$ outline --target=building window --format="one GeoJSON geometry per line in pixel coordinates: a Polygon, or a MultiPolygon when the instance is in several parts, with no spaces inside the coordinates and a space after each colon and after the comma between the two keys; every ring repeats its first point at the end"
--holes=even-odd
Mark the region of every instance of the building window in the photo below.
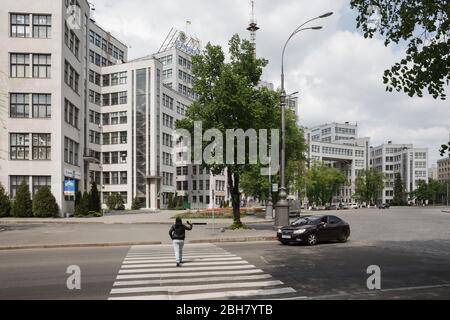
{"type": "Polygon", "coordinates": [[[69,164],[76,166],[80,165],[79,164],[79,144],[72,140],[66,137],[65,136],[64,147],[64,161],[69,164]]]}
{"type": "Polygon", "coordinates": [[[30,76],[30,61],[29,54],[21,54],[11,53],[10,58],[10,74],[12,78],[25,78],[30,76]]]}
{"type": "Polygon", "coordinates": [[[12,14],[10,15],[11,25],[11,37],[13,37],[26,38],[31,36],[30,29],[30,16],[27,14],[12,14]]]}
{"type": "Polygon", "coordinates": [[[117,172],[111,172],[111,184],[114,185],[118,185],[119,183],[119,173],[117,172]]]}
{"type": "Polygon", "coordinates": [[[120,143],[122,144],[126,144],[127,142],[127,132],[125,131],[121,132],[120,133],[120,143]]]}
{"type": "Polygon", "coordinates": [[[66,99],[65,98],[64,114],[65,122],[78,129],[79,127],[79,109],[66,99]]]}
{"type": "Polygon", "coordinates": [[[110,183],[110,172],[103,172],[103,184],[105,185],[109,185],[110,183]]]}
{"type": "Polygon", "coordinates": [[[69,62],[65,61],[64,78],[66,84],[73,90],[78,94],[79,84],[79,75],[75,70],[70,64],[69,62]]]}
{"type": "Polygon", "coordinates": [[[51,118],[51,95],[49,94],[33,94],[33,103],[32,107],[33,111],[33,118],[51,118]]]}
{"type": "Polygon", "coordinates": [[[28,118],[29,116],[29,94],[16,93],[12,93],[11,95],[10,93],[10,117],[15,118],[28,118]]]}
{"type": "Polygon", "coordinates": [[[29,158],[29,150],[30,146],[29,141],[29,134],[27,133],[11,133],[10,136],[10,159],[13,160],[28,160],[29,158]]]}
{"type": "Polygon", "coordinates": [[[50,160],[51,158],[51,134],[32,134],[32,150],[33,160],[50,160]]]}
{"type": "Polygon", "coordinates": [[[29,176],[10,176],[10,188],[9,193],[10,191],[10,196],[13,200],[16,196],[18,187],[20,186],[23,181],[25,181],[26,184],[29,185],[29,176]]]}
{"type": "Polygon", "coordinates": [[[127,72],[123,72],[119,73],[119,84],[122,85],[127,83],[127,72]]]}
{"type": "Polygon", "coordinates": [[[51,15],[33,15],[33,37],[36,38],[50,38],[51,36],[51,15]]]}
{"type": "Polygon", "coordinates": [[[123,92],[119,92],[119,104],[127,104],[127,92],[125,91],[123,92]]]}
{"type": "Polygon", "coordinates": [[[124,171],[120,172],[120,184],[125,185],[127,184],[127,171],[124,171]]]}
{"type": "Polygon", "coordinates": [[[46,186],[51,187],[51,176],[33,176],[32,179],[32,183],[33,188],[32,189],[32,193],[33,195],[37,193],[38,190],[42,187],[46,186]]]}
{"type": "Polygon", "coordinates": [[[33,54],[33,77],[36,78],[50,78],[51,76],[51,55],[49,54],[33,54]]]}

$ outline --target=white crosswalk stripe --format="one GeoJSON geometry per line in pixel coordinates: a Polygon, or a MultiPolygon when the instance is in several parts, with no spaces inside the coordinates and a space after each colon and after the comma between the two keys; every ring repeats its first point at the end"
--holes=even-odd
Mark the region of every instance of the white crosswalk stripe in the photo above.
{"type": "Polygon", "coordinates": [[[182,267],[176,267],[173,249],[171,245],[153,246],[135,246],[131,247],[123,263],[110,294],[109,300],[195,300],[235,298],[249,299],[267,296],[281,296],[295,293],[295,289],[285,286],[282,282],[275,279],[270,275],[239,257],[213,244],[190,244],[185,246],[183,254],[183,262],[182,267]]]}

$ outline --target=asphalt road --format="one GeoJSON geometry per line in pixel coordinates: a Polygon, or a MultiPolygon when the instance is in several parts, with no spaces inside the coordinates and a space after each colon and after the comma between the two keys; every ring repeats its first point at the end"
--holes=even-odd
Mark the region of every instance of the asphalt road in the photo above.
{"type": "MultiPolygon", "coordinates": [[[[300,245],[283,246],[275,242],[225,244],[205,248],[187,244],[186,250],[216,252],[225,251],[231,256],[239,257],[264,273],[261,277],[270,276],[269,282],[281,281],[283,286],[294,289],[289,294],[264,296],[264,298],[303,299],[450,299],[450,216],[436,211],[407,210],[395,210],[385,212],[373,211],[336,213],[351,223],[353,234],[348,243],[327,243],[312,247],[300,245]],[[381,268],[381,290],[369,291],[365,285],[368,277],[367,268],[375,264],[381,268]]],[[[109,299],[117,277],[128,254],[135,261],[138,254],[130,254],[130,247],[112,247],[106,248],[44,249],[32,250],[0,251],[0,299],[109,299]],[[65,283],[69,276],[66,271],[69,265],[78,265],[81,270],[81,290],[69,290],[65,283]]],[[[160,254],[170,254],[170,246],[146,247],[153,252],[144,253],[148,256],[160,254]]],[[[228,277],[228,271],[224,270],[222,276],[219,270],[217,276],[228,277]]],[[[200,287],[206,283],[195,283],[200,287]]],[[[161,286],[158,279],[154,283],[161,286]]]]}

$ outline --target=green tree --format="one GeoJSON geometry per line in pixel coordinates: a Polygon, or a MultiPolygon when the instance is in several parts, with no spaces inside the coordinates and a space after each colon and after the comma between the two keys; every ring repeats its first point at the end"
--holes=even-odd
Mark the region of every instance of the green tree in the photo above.
{"type": "Polygon", "coordinates": [[[102,210],[101,207],[101,203],[100,194],[98,190],[96,182],[94,181],[91,186],[91,190],[89,196],[90,194],[89,201],[89,211],[98,212],[99,214],[102,210]]]}
{"type": "Polygon", "coordinates": [[[83,217],[88,215],[89,213],[89,206],[90,196],[88,192],[86,191],[85,191],[82,196],[78,203],[75,207],[75,216],[78,217],[83,217]]]}
{"type": "Polygon", "coordinates": [[[404,185],[401,177],[400,173],[396,173],[395,177],[394,186],[394,192],[393,205],[398,206],[406,205],[405,204],[405,198],[406,198],[404,185]]]}
{"type": "Polygon", "coordinates": [[[446,0],[412,0],[408,1],[400,0],[351,0],[351,8],[356,9],[358,13],[357,22],[357,27],[362,29],[366,38],[371,38],[378,33],[385,38],[385,47],[392,43],[397,44],[405,42],[407,46],[405,57],[393,65],[390,70],[386,70],[383,79],[388,91],[403,91],[412,97],[416,95],[422,98],[424,89],[427,88],[429,93],[435,98],[446,99],[445,91],[450,79],[450,28],[450,2],[446,0]]]}
{"type": "Polygon", "coordinates": [[[355,191],[354,198],[361,202],[365,202],[366,204],[377,203],[379,198],[380,194],[384,188],[384,178],[383,173],[372,168],[368,169],[362,170],[358,173],[355,183],[355,191]]]}
{"type": "Polygon", "coordinates": [[[15,199],[14,200],[12,208],[12,215],[15,217],[33,217],[32,208],[32,203],[31,196],[29,191],[29,187],[24,179],[17,190],[15,199]]]}
{"type": "Polygon", "coordinates": [[[139,209],[143,208],[144,204],[144,200],[142,198],[136,197],[135,197],[132,202],[132,208],[130,209],[135,210],[141,210],[139,209]]]}
{"type": "Polygon", "coordinates": [[[347,181],[346,176],[340,171],[334,168],[331,168],[322,163],[314,163],[311,167],[307,172],[306,177],[306,187],[308,199],[318,205],[325,205],[332,202],[333,195],[335,195],[341,186],[343,186],[347,181]]]}
{"type": "Polygon", "coordinates": [[[0,182],[0,217],[7,217],[10,215],[11,211],[11,203],[9,198],[2,184],[0,182]]]}
{"type": "Polygon", "coordinates": [[[111,210],[125,210],[124,202],[122,196],[118,193],[113,193],[107,198],[107,202],[106,203],[110,211],[111,210]]]}
{"type": "MultiPolygon", "coordinates": [[[[227,129],[239,128],[245,132],[250,129],[258,130],[263,129],[279,129],[280,113],[278,106],[279,94],[264,88],[258,87],[263,69],[267,64],[266,60],[254,57],[252,44],[246,40],[241,40],[238,35],[234,35],[229,42],[229,62],[225,62],[225,56],[220,46],[214,46],[208,43],[202,53],[193,58],[193,73],[196,79],[194,90],[199,98],[190,106],[185,119],[177,122],[177,127],[190,131],[193,139],[194,121],[202,121],[202,130],[217,129],[224,135],[227,129]]],[[[244,173],[251,171],[254,165],[249,165],[248,152],[245,158],[247,164],[233,164],[207,163],[203,161],[202,165],[210,169],[213,174],[218,174],[226,169],[233,211],[234,227],[242,227],[240,215],[241,179],[244,173]]],[[[294,140],[287,137],[286,142],[287,158],[290,152],[297,152],[295,148],[301,148],[301,143],[294,146],[287,144],[294,140]]],[[[290,122],[296,118],[287,112],[286,121],[290,122]]],[[[224,145],[223,152],[223,159],[226,159],[227,149],[224,145]]],[[[300,132],[296,126],[291,129],[300,132]]],[[[296,141],[302,139],[301,133],[296,141]]],[[[210,144],[204,142],[203,148],[210,144]]],[[[291,136],[288,131],[286,136],[291,136]]]]}
{"type": "Polygon", "coordinates": [[[414,198],[420,202],[424,202],[430,199],[432,196],[428,187],[427,181],[421,180],[420,179],[417,189],[413,192],[411,194],[414,198]]]}
{"type": "Polygon", "coordinates": [[[55,217],[59,214],[59,209],[56,200],[48,186],[44,186],[39,188],[35,195],[34,194],[32,204],[33,212],[34,217],[55,217]]]}

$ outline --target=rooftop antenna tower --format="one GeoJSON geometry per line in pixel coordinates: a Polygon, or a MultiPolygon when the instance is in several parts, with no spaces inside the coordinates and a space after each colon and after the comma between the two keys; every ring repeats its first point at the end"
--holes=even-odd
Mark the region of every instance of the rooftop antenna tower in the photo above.
{"type": "Polygon", "coordinates": [[[249,26],[246,30],[250,31],[250,40],[253,46],[253,53],[256,58],[256,32],[260,29],[257,24],[257,22],[255,18],[255,1],[253,0],[251,2],[252,10],[250,22],[249,26]]]}

